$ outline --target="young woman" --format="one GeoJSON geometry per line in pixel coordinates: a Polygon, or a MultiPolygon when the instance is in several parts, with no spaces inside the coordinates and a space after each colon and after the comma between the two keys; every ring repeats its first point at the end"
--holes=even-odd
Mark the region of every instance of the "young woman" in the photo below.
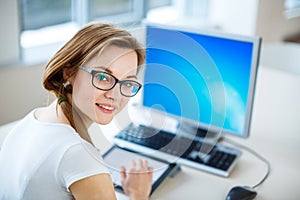
{"type": "MultiPolygon", "coordinates": [[[[0,199],[90,199],[116,199],[113,184],[111,178],[99,152],[92,142],[87,130],[93,122],[104,125],[112,121],[113,117],[128,103],[129,99],[139,91],[141,84],[137,82],[136,78],[139,68],[144,61],[145,52],[136,40],[126,31],[108,24],[94,22],[84,27],[64,46],[57,52],[47,65],[43,79],[43,85],[49,91],[54,93],[58,99],[46,107],[35,109],[22,119],[6,138],[0,152],[0,199]]],[[[130,199],[148,199],[151,190],[152,174],[152,169],[146,161],[133,161],[131,169],[120,168],[123,189],[130,199]]]]}

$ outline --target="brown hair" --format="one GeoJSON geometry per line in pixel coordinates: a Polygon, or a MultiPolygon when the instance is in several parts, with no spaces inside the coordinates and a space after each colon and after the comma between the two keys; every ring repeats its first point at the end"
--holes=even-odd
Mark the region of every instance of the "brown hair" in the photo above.
{"type": "MultiPolygon", "coordinates": [[[[84,27],[75,34],[54,56],[48,63],[46,67],[43,79],[43,86],[49,91],[54,93],[57,98],[61,97],[66,98],[60,104],[63,112],[73,128],[80,133],[76,125],[78,123],[82,123],[83,120],[75,119],[80,116],[72,106],[72,86],[70,85],[65,87],[64,84],[67,80],[64,79],[63,72],[66,68],[70,71],[72,71],[72,75],[76,74],[80,66],[82,65],[90,59],[96,54],[101,52],[106,47],[110,45],[132,49],[137,53],[138,63],[139,66],[143,64],[145,57],[145,51],[133,36],[128,32],[113,25],[105,23],[93,22],[84,27]]],[[[90,140],[88,136],[84,136],[86,140],[90,140]]]]}

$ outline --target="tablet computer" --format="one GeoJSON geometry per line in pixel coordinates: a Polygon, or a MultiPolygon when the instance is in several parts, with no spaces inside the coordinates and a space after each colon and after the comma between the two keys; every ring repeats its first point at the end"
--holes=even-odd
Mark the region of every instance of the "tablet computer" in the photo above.
{"type": "Polygon", "coordinates": [[[121,178],[120,171],[122,165],[128,170],[129,170],[132,160],[143,159],[149,160],[148,161],[149,166],[153,167],[153,173],[152,186],[151,195],[164,179],[177,169],[177,165],[175,164],[149,157],[146,155],[142,154],[126,149],[116,146],[111,147],[103,156],[103,158],[107,167],[110,172],[112,179],[116,189],[122,192],[124,192],[121,185],[121,178]]]}

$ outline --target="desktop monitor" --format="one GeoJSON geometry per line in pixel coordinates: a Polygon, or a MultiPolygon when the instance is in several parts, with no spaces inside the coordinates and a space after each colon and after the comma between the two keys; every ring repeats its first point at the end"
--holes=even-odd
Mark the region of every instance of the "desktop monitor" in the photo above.
{"type": "Polygon", "coordinates": [[[192,127],[198,130],[206,130],[213,133],[224,134],[229,134],[245,138],[249,136],[250,125],[256,78],[259,57],[261,38],[254,36],[245,36],[218,32],[187,29],[182,27],[176,27],[148,24],[146,26],[146,66],[145,70],[142,103],[143,107],[162,114],[177,120],[182,127],[192,127]]]}

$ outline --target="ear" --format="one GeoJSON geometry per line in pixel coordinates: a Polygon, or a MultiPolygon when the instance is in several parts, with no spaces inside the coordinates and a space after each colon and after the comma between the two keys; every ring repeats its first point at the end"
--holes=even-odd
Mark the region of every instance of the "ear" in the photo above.
{"type": "Polygon", "coordinates": [[[64,81],[68,81],[73,85],[74,76],[74,72],[73,69],[72,69],[70,64],[66,65],[63,69],[63,77],[64,81]]]}

